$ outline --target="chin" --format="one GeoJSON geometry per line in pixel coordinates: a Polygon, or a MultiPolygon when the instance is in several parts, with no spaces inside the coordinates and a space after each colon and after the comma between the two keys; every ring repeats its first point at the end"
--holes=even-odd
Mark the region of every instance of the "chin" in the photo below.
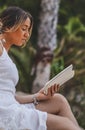
{"type": "Polygon", "coordinates": [[[23,46],[25,44],[23,43],[19,43],[18,46],[23,46]]]}
{"type": "Polygon", "coordinates": [[[26,42],[23,43],[19,45],[22,47],[25,47],[26,46],[26,42]]]}

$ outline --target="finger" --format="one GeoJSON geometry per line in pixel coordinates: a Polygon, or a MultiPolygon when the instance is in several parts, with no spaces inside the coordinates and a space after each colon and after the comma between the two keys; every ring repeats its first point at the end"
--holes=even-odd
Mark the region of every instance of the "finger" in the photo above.
{"type": "Polygon", "coordinates": [[[48,87],[48,96],[52,96],[52,85],[49,89],[48,87]]]}
{"type": "Polygon", "coordinates": [[[44,90],[43,93],[44,95],[48,95],[48,89],[46,90],[44,90]]]}
{"type": "Polygon", "coordinates": [[[58,92],[60,88],[60,86],[56,84],[55,87],[55,92],[58,92]]]}
{"type": "Polygon", "coordinates": [[[57,85],[57,89],[59,92],[60,88],[60,85],[57,85]]]}
{"type": "Polygon", "coordinates": [[[52,95],[54,95],[55,91],[56,84],[55,83],[52,87],[51,92],[52,90],[52,95]]]}

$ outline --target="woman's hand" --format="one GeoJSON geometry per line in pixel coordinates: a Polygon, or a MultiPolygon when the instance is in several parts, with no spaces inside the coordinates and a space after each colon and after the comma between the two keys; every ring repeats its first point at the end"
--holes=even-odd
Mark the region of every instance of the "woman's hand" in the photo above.
{"type": "Polygon", "coordinates": [[[51,98],[55,93],[59,91],[60,87],[59,85],[56,84],[52,85],[52,86],[48,88],[47,92],[49,93],[45,94],[44,92],[44,89],[42,88],[39,92],[35,94],[37,100],[41,101],[42,100],[47,100],[51,98]]]}

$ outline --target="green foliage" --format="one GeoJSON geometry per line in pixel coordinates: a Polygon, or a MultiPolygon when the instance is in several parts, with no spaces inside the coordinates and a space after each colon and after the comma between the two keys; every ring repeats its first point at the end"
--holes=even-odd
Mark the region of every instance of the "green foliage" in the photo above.
{"type": "Polygon", "coordinates": [[[69,17],[68,23],[62,26],[58,25],[58,30],[59,34],[65,36],[65,38],[66,38],[70,41],[75,40],[73,41],[81,42],[82,38],[83,40],[85,36],[85,27],[83,23],[82,23],[78,17],[71,17],[70,19],[69,17]]]}
{"type": "Polygon", "coordinates": [[[51,66],[51,78],[55,76],[57,74],[64,69],[64,60],[62,56],[60,57],[56,58],[58,57],[54,58],[54,59],[51,66]]]}
{"type": "Polygon", "coordinates": [[[64,32],[62,38],[61,36],[61,41],[59,38],[58,49],[54,50],[56,51],[54,52],[57,57],[54,57],[57,59],[59,57],[61,58],[61,56],[64,60],[64,66],[69,66],[67,65],[72,64],[74,65],[75,73],[75,77],[68,82],[64,85],[63,84],[64,90],[62,87],[61,91],[66,97],[71,105],[72,107],[72,109],[80,125],[84,128],[85,128],[85,116],[84,118],[85,112],[85,55],[84,57],[85,51],[85,42],[84,38],[85,34],[85,27],[83,23],[78,19],[80,18],[74,17],[76,18],[72,17],[68,20],[67,24],[63,25],[64,26],[59,26],[58,31],[59,33],[64,32]]]}
{"type": "Polygon", "coordinates": [[[77,40],[75,39],[79,40],[80,38],[80,41],[83,36],[81,36],[81,32],[83,35],[85,32],[85,27],[81,22],[78,17],[73,17],[69,19],[68,24],[64,26],[65,30],[66,30],[66,34],[69,34],[66,36],[69,36],[69,41],[73,40],[77,40]]]}
{"type": "Polygon", "coordinates": [[[62,25],[66,24],[69,18],[72,17],[77,17],[81,20],[84,25],[85,22],[85,18],[84,17],[85,11],[84,7],[85,9],[85,0],[80,0],[82,1],[78,0],[67,0],[69,1],[62,0],[60,4],[59,15],[60,13],[59,18],[59,23],[62,25]]]}
{"type": "Polygon", "coordinates": [[[5,5],[1,7],[0,8],[0,13],[5,9],[8,7],[5,5]]]}

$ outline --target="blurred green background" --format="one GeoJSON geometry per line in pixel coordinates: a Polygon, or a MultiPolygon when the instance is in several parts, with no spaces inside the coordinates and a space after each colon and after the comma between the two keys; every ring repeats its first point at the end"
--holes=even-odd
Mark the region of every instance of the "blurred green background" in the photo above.
{"type": "MultiPolygon", "coordinates": [[[[84,17],[85,11],[85,0],[72,0],[64,1],[66,0],[61,0],[60,2],[58,18],[57,35],[57,47],[54,52],[54,58],[51,65],[51,77],[52,77],[57,73],[61,71],[64,67],[69,65],[69,64],[73,63],[75,71],[75,77],[65,84],[63,88],[60,91],[68,100],[72,107],[72,109],[81,127],[85,128],[85,15],[84,17]]],[[[41,0],[0,0],[0,12],[4,9],[11,5],[15,5],[21,7],[26,10],[30,11],[32,15],[34,20],[34,24],[32,36],[29,42],[26,47],[22,49],[23,48],[12,47],[10,51],[10,55],[13,59],[17,66],[19,70],[20,79],[18,84],[17,87],[17,91],[21,91],[29,93],[31,93],[31,89],[33,80],[35,75],[31,75],[32,67],[34,62],[33,59],[37,49],[37,41],[38,33],[37,35],[39,20],[40,6],[41,0]]]]}

